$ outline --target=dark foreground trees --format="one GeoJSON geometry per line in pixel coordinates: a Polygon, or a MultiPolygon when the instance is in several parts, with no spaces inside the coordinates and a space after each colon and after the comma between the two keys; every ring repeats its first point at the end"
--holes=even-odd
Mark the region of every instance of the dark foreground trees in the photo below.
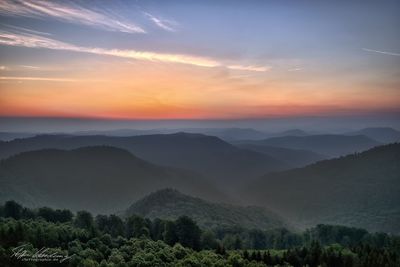
{"type": "Polygon", "coordinates": [[[237,227],[201,230],[193,220],[185,216],[173,221],[156,219],[152,221],[138,216],[123,218],[113,215],[99,215],[94,218],[90,213],[82,211],[73,216],[67,211],[58,211],[47,208],[32,210],[20,206],[13,201],[0,207],[0,266],[175,266],[318,266],[340,267],[355,266],[400,266],[400,238],[383,234],[371,234],[361,229],[338,226],[320,225],[303,233],[293,233],[284,229],[264,231],[260,230],[248,230],[237,227]],[[41,248],[48,248],[47,253],[68,257],[64,262],[39,262],[23,261],[12,256],[16,247],[21,246],[31,255],[41,248]]]}

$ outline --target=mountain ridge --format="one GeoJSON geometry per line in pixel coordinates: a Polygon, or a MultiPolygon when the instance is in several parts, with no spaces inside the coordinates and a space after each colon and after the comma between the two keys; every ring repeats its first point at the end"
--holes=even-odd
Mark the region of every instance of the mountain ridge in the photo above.
{"type": "Polygon", "coordinates": [[[400,194],[400,157],[400,143],[395,143],[376,147],[366,151],[333,159],[320,161],[306,167],[268,174],[249,184],[247,188],[240,192],[245,195],[255,203],[262,205],[286,217],[286,216],[307,226],[319,223],[340,224],[365,228],[372,231],[382,231],[396,233],[400,233],[400,194]]]}
{"type": "Polygon", "coordinates": [[[245,140],[235,143],[238,144],[242,144],[246,143],[250,144],[271,146],[292,149],[308,150],[320,154],[335,157],[362,151],[382,144],[377,141],[373,140],[363,135],[357,135],[351,136],[347,135],[327,134],[322,135],[293,136],[273,137],[258,141],[253,141],[245,140]]]}
{"type": "Polygon", "coordinates": [[[169,186],[174,187],[194,195],[199,195],[209,198],[221,199],[225,196],[211,184],[207,183],[200,175],[190,171],[156,165],[135,156],[123,149],[104,146],[97,146],[93,147],[85,147],[71,150],[47,149],[25,152],[11,157],[0,162],[0,199],[5,201],[11,198],[28,206],[51,205],[60,208],[69,208],[73,210],[78,210],[84,208],[97,213],[103,212],[107,213],[122,209],[134,200],[139,198],[152,191],[169,186]]]}
{"type": "Polygon", "coordinates": [[[211,202],[203,199],[182,194],[178,190],[169,188],[159,190],[148,195],[132,204],[125,212],[127,216],[135,214],[148,218],[153,219],[157,218],[174,220],[181,216],[186,215],[192,218],[199,223],[199,225],[205,228],[224,227],[231,227],[233,226],[251,229],[255,228],[262,229],[269,229],[287,226],[289,225],[275,214],[261,207],[249,206],[237,206],[229,204],[211,202]]]}
{"type": "Polygon", "coordinates": [[[266,172],[287,169],[291,167],[287,164],[279,160],[267,155],[253,151],[239,148],[216,137],[199,134],[190,134],[182,133],[168,134],[147,135],[128,137],[92,136],[56,135],[42,135],[30,138],[22,139],[0,143],[0,158],[4,158],[20,152],[45,148],[50,148],[73,149],[83,146],[106,145],[125,149],[145,160],[160,165],[191,170],[200,173],[211,181],[223,184],[229,183],[233,184],[241,182],[246,179],[259,176],[266,172]]]}
{"type": "Polygon", "coordinates": [[[400,131],[390,127],[368,127],[370,128],[365,128],[355,131],[346,133],[346,135],[359,135],[361,134],[378,141],[384,143],[388,143],[399,142],[400,140],[400,131]]]}

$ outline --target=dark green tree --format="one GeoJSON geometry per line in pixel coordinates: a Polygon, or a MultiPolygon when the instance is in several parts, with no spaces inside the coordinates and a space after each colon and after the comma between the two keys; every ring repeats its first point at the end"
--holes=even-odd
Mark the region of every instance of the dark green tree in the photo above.
{"type": "Polygon", "coordinates": [[[14,201],[7,201],[4,206],[4,217],[10,217],[16,219],[20,219],[22,214],[22,210],[23,210],[21,205],[14,201]]]}
{"type": "Polygon", "coordinates": [[[171,221],[167,221],[165,224],[165,228],[164,232],[163,237],[164,242],[169,245],[172,246],[177,242],[178,242],[178,238],[177,236],[175,223],[171,221]]]}
{"type": "Polygon", "coordinates": [[[192,248],[196,250],[200,249],[200,240],[201,230],[193,220],[187,216],[181,216],[176,220],[175,224],[178,241],[181,245],[192,248]]]}

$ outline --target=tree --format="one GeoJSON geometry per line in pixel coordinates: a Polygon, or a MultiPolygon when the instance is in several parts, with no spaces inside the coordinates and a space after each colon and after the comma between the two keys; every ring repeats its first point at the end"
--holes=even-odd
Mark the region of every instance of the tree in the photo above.
{"type": "Polygon", "coordinates": [[[134,237],[138,238],[139,237],[149,237],[150,233],[145,220],[141,217],[134,215],[127,218],[126,223],[126,233],[128,238],[134,237]]]}
{"type": "Polygon", "coordinates": [[[7,201],[4,206],[4,217],[10,217],[16,219],[20,219],[22,214],[22,206],[16,202],[14,201],[7,201]]]}
{"type": "Polygon", "coordinates": [[[160,219],[156,218],[151,224],[151,238],[154,240],[161,240],[163,239],[163,235],[165,226],[165,222],[160,219]]]}
{"type": "Polygon", "coordinates": [[[122,236],[124,235],[124,224],[121,218],[115,215],[110,215],[109,218],[108,222],[109,228],[109,232],[113,237],[122,236]]]}
{"type": "Polygon", "coordinates": [[[167,221],[165,225],[165,230],[163,235],[163,239],[165,243],[171,246],[173,246],[177,241],[178,243],[178,236],[177,238],[175,223],[171,221],[167,221]]]}
{"type": "Polygon", "coordinates": [[[265,234],[264,235],[263,231],[254,229],[249,232],[249,237],[251,241],[252,248],[257,249],[263,249],[266,247],[266,243],[265,234]]]}
{"type": "Polygon", "coordinates": [[[216,249],[216,248],[218,244],[216,240],[215,236],[213,232],[209,230],[207,230],[203,232],[201,236],[201,248],[204,249],[210,250],[212,249],[216,249]]]}
{"type": "Polygon", "coordinates": [[[239,250],[242,249],[242,243],[241,238],[237,235],[236,234],[234,244],[234,248],[235,250],[239,250]]]}
{"type": "Polygon", "coordinates": [[[78,211],[74,222],[77,227],[82,228],[88,230],[93,230],[94,226],[94,221],[92,216],[91,213],[90,213],[86,211],[78,211]]]}
{"type": "Polygon", "coordinates": [[[229,234],[225,235],[225,236],[222,241],[223,246],[227,249],[234,249],[235,243],[235,239],[234,235],[230,234],[229,234]]]}
{"type": "Polygon", "coordinates": [[[221,255],[225,255],[226,253],[226,252],[225,248],[223,244],[219,242],[217,245],[216,250],[215,248],[215,253],[221,255]]]}
{"type": "Polygon", "coordinates": [[[39,208],[37,214],[40,218],[41,217],[47,221],[54,222],[58,221],[57,215],[55,211],[51,208],[47,207],[41,207],[43,208],[39,208]]]}
{"type": "Polygon", "coordinates": [[[108,233],[109,232],[108,223],[108,216],[106,215],[97,215],[95,218],[95,222],[98,229],[100,231],[104,233],[108,233]]]}
{"type": "Polygon", "coordinates": [[[73,215],[73,214],[70,210],[66,209],[62,209],[64,210],[57,210],[58,214],[58,221],[61,222],[68,222],[72,221],[73,215]]]}
{"type": "Polygon", "coordinates": [[[182,216],[177,219],[175,223],[176,229],[176,233],[178,240],[178,242],[184,246],[192,248],[196,250],[200,249],[200,240],[201,230],[193,220],[186,216],[182,216]]]}
{"type": "Polygon", "coordinates": [[[246,259],[250,259],[250,256],[248,250],[244,250],[243,254],[243,258],[246,259]]]}

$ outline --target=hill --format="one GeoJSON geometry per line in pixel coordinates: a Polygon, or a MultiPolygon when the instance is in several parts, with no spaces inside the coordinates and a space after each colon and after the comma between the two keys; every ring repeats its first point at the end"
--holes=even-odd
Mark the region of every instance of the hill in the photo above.
{"type": "Polygon", "coordinates": [[[6,200],[13,199],[29,206],[48,205],[54,207],[76,210],[84,208],[96,213],[116,212],[125,208],[133,201],[157,189],[168,187],[173,187],[194,195],[198,195],[209,198],[221,199],[222,195],[209,184],[205,183],[203,178],[191,172],[176,169],[157,166],[141,159],[122,149],[110,147],[85,147],[69,151],[52,149],[26,152],[9,158],[0,162],[0,202],[6,200]]]}
{"type": "Polygon", "coordinates": [[[258,141],[242,141],[237,143],[242,144],[244,143],[285,148],[293,149],[308,150],[323,155],[333,157],[340,156],[369,149],[382,144],[365,136],[361,135],[350,136],[342,135],[310,135],[308,136],[292,136],[276,137],[258,141]]]}
{"type": "Polygon", "coordinates": [[[118,136],[134,136],[141,135],[164,134],[169,134],[179,132],[193,133],[197,133],[214,136],[228,141],[245,139],[254,140],[262,139],[266,138],[268,134],[255,130],[251,128],[178,128],[174,129],[166,128],[160,128],[156,129],[143,130],[133,129],[118,129],[112,130],[94,131],[96,130],[74,132],[73,135],[95,135],[118,136]]]}
{"type": "Polygon", "coordinates": [[[378,141],[384,143],[388,143],[399,142],[400,140],[400,131],[398,131],[392,128],[388,127],[373,127],[369,128],[365,128],[357,131],[347,133],[347,135],[364,135],[370,138],[378,141]]]}
{"type": "Polygon", "coordinates": [[[296,167],[302,167],[316,162],[327,158],[327,157],[308,150],[291,149],[279,147],[267,146],[263,145],[247,144],[239,144],[238,147],[262,153],[275,158],[286,163],[291,166],[296,167]]]}
{"type": "Polygon", "coordinates": [[[275,137],[292,136],[305,136],[310,135],[310,134],[300,129],[290,129],[285,131],[279,132],[272,134],[270,134],[271,137],[275,137]]]}
{"type": "MultiPolygon", "coordinates": [[[[266,138],[267,134],[251,128],[207,128],[203,129],[199,128],[191,128],[193,129],[188,129],[188,132],[199,133],[203,133],[203,134],[215,136],[227,141],[247,139],[254,140],[258,140],[266,138]]],[[[185,131],[187,131],[186,128],[185,131]]]]}
{"type": "Polygon", "coordinates": [[[33,133],[15,132],[0,132],[0,141],[10,141],[19,138],[26,138],[35,136],[35,134],[33,133]]]}
{"type": "Polygon", "coordinates": [[[202,174],[211,180],[226,186],[243,181],[250,178],[257,177],[267,172],[281,170],[291,168],[287,164],[267,155],[249,150],[239,148],[224,141],[216,137],[199,134],[177,133],[175,134],[163,134],[126,137],[98,136],[47,135],[43,135],[24,139],[18,139],[13,141],[0,143],[0,158],[5,158],[24,151],[36,150],[46,148],[72,149],[84,146],[89,146],[106,145],[126,149],[138,157],[156,164],[192,170],[202,174]]]}
{"type": "Polygon", "coordinates": [[[265,206],[293,220],[307,226],[319,223],[340,224],[366,228],[372,231],[383,231],[395,233],[400,233],[400,143],[377,147],[359,154],[350,155],[335,159],[322,161],[303,168],[265,175],[242,191],[241,195],[246,195],[257,204],[265,206]]]}
{"type": "Polygon", "coordinates": [[[251,229],[255,228],[264,229],[278,228],[286,225],[277,215],[262,208],[253,206],[246,207],[230,205],[226,204],[209,202],[202,199],[185,195],[176,190],[170,189],[164,189],[153,193],[136,202],[127,209],[126,215],[130,215],[134,214],[153,219],[157,218],[174,220],[181,216],[187,215],[192,218],[201,226],[207,228],[211,228],[219,226],[236,226],[251,229]]]}

